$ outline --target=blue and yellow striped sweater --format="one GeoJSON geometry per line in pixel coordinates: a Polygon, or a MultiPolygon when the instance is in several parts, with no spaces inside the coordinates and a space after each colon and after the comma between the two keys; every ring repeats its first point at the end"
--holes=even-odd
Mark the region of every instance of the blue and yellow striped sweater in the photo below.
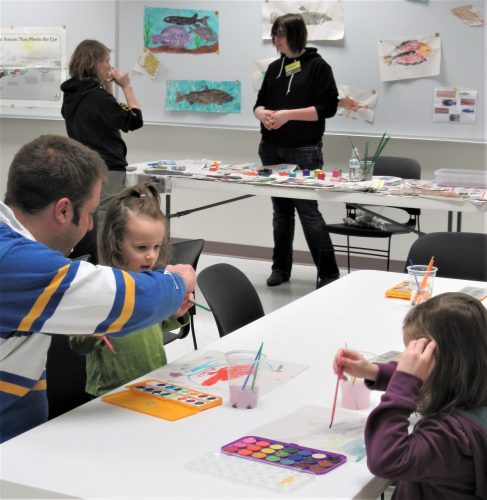
{"type": "Polygon", "coordinates": [[[150,326],[173,315],[179,309],[186,291],[181,277],[165,271],[131,273],[103,266],[94,266],[86,262],[77,261],[73,262],[42,244],[35,241],[27,230],[20,225],[9,208],[0,202],[0,442],[8,439],[47,420],[47,403],[45,379],[45,366],[47,353],[50,343],[50,334],[108,334],[123,335],[150,326]]]}

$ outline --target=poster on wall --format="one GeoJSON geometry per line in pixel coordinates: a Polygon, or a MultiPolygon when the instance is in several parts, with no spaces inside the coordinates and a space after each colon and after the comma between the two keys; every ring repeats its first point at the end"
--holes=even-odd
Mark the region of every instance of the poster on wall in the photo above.
{"type": "Polygon", "coordinates": [[[268,58],[256,60],[252,61],[252,81],[253,89],[257,92],[259,91],[262,85],[263,80],[268,67],[276,58],[268,58]]]}
{"type": "Polygon", "coordinates": [[[196,55],[200,54],[217,53],[219,49],[219,33],[218,12],[205,10],[144,7],[144,47],[155,53],[160,52],[169,53],[192,54],[196,55]]]}
{"type": "Polygon", "coordinates": [[[485,19],[474,9],[472,5],[465,5],[457,7],[451,9],[451,12],[466,24],[469,26],[474,27],[485,26],[485,19]]]}
{"type": "Polygon", "coordinates": [[[1,106],[20,107],[60,107],[62,103],[60,85],[66,78],[66,32],[64,28],[56,27],[10,27],[1,29],[0,34],[0,102],[1,106]]]}
{"type": "Polygon", "coordinates": [[[436,88],[434,92],[433,117],[433,122],[459,124],[472,124],[476,122],[477,98],[477,91],[469,89],[443,88],[436,88]]]}
{"type": "Polygon", "coordinates": [[[421,35],[378,41],[378,48],[380,75],[381,81],[388,81],[435,76],[440,74],[441,52],[441,38],[439,34],[421,35]]]}
{"type": "Polygon", "coordinates": [[[194,111],[216,113],[240,113],[241,109],[241,85],[240,81],[219,81],[197,80],[167,80],[166,91],[166,111],[194,111]]]}
{"type": "Polygon", "coordinates": [[[342,2],[324,1],[318,1],[314,0],[310,1],[302,0],[304,1],[274,1],[262,3],[262,39],[271,39],[271,28],[276,18],[287,13],[294,13],[302,15],[308,32],[308,40],[336,40],[343,39],[344,35],[344,10],[342,2]]]}
{"type": "Polygon", "coordinates": [[[368,90],[343,84],[337,84],[339,95],[339,99],[348,98],[356,102],[357,109],[353,110],[339,106],[337,111],[336,116],[344,116],[345,118],[360,119],[370,123],[374,122],[375,111],[377,100],[377,94],[375,90],[376,89],[368,90]]]}

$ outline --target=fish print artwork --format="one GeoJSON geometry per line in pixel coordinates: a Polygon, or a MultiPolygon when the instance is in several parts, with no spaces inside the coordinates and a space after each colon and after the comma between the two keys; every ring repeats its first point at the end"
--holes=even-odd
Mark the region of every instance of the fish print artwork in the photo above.
{"type": "Polygon", "coordinates": [[[190,54],[200,54],[217,53],[219,49],[219,31],[218,12],[214,11],[147,7],[144,10],[144,47],[150,51],[156,53],[160,52],[190,54]]]}
{"type": "Polygon", "coordinates": [[[237,81],[218,81],[196,80],[168,80],[166,88],[166,110],[171,111],[194,111],[220,113],[240,113],[241,89],[241,84],[237,81]]]}
{"type": "Polygon", "coordinates": [[[316,0],[286,1],[274,0],[271,2],[262,2],[262,33],[263,39],[271,39],[271,28],[273,24],[278,17],[288,13],[293,13],[301,15],[307,28],[308,35],[307,40],[336,40],[343,39],[344,35],[344,11],[343,2],[324,0],[316,0]]]}
{"type": "Polygon", "coordinates": [[[429,44],[415,40],[409,40],[403,42],[394,48],[392,52],[384,57],[384,62],[389,65],[392,64],[401,64],[406,66],[411,65],[420,64],[426,61],[428,56],[432,52],[432,48],[429,44]]]}
{"type": "MultiPolygon", "coordinates": [[[[311,11],[302,4],[298,9],[298,13],[300,13],[304,21],[307,26],[314,25],[318,25],[323,24],[327,22],[332,21],[332,18],[323,12],[319,12],[311,11]]],[[[277,12],[272,12],[270,15],[271,24],[273,24],[276,18],[280,16],[281,14],[277,12]]]]}
{"type": "Polygon", "coordinates": [[[389,81],[413,78],[421,78],[433,76],[440,74],[441,57],[441,39],[438,33],[431,35],[421,35],[399,39],[382,40],[378,42],[378,50],[381,80],[384,81],[389,81]]]}

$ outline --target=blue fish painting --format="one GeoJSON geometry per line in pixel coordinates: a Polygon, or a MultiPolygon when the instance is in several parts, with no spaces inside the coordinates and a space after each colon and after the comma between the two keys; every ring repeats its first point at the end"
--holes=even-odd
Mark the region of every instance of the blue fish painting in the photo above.
{"type": "Polygon", "coordinates": [[[170,53],[205,54],[219,52],[219,19],[217,11],[212,11],[188,9],[180,9],[152,7],[145,7],[144,12],[144,47],[155,53],[165,52],[170,53]]]}
{"type": "Polygon", "coordinates": [[[196,80],[168,80],[166,88],[166,110],[171,111],[195,111],[217,113],[241,113],[241,85],[239,81],[218,81],[196,80]]]}

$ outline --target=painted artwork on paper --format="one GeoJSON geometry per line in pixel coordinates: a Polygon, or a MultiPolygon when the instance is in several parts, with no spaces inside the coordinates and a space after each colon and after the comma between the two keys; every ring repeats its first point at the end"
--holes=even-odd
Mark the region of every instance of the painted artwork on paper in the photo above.
{"type": "Polygon", "coordinates": [[[253,88],[256,92],[260,90],[264,77],[268,67],[276,58],[268,58],[256,60],[252,61],[252,82],[253,88]]]}
{"type": "Polygon", "coordinates": [[[348,98],[356,102],[357,106],[357,110],[352,110],[341,107],[338,107],[337,116],[344,116],[345,118],[360,119],[370,123],[374,122],[374,118],[377,101],[377,94],[375,89],[369,90],[364,89],[343,84],[337,84],[339,95],[339,99],[348,98]]]}
{"type": "Polygon", "coordinates": [[[299,443],[305,446],[316,447],[324,449],[333,450],[333,452],[345,454],[350,462],[361,462],[366,456],[364,438],[364,429],[367,416],[360,412],[349,411],[338,408],[335,415],[333,426],[329,428],[331,409],[312,405],[308,405],[300,408],[285,416],[251,431],[252,435],[278,435],[281,440],[291,442],[299,443]]]}
{"type": "Polygon", "coordinates": [[[219,49],[219,33],[218,12],[204,10],[145,7],[144,12],[144,47],[155,53],[159,52],[189,54],[200,54],[217,53],[219,49]]]}
{"type": "Polygon", "coordinates": [[[451,9],[451,12],[469,26],[474,27],[484,26],[486,24],[485,20],[475,9],[472,5],[466,5],[457,7],[451,9]]]}
{"type": "MultiPolygon", "coordinates": [[[[184,362],[174,362],[168,367],[163,367],[157,371],[157,376],[166,380],[182,385],[187,384],[192,387],[198,387],[203,390],[224,396],[228,395],[228,375],[224,353],[216,351],[209,351],[198,357],[184,362]]],[[[268,392],[292,379],[309,367],[308,366],[264,358],[260,366],[259,383],[259,390],[261,394],[268,392]]],[[[248,373],[250,365],[242,365],[242,374],[248,373]]]]}
{"type": "Polygon", "coordinates": [[[150,51],[146,48],[144,48],[143,53],[139,55],[133,69],[139,73],[145,74],[154,79],[156,78],[160,67],[160,62],[158,58],[150,51]]]}
{"type": "Polygon", "coordinates": [[[473,124],[476,122],[477,100],[477,91],[470,89],[444,88],[437,88],[434,90],[433,115],[433,122],[441,123],[462,124],[473,124]]]}
{"type": "Polygon", "coordinates": [[[378,43],[380,75],[382,81],[388,81],[435,76],[440,74],[441,52],[441,38],[438,33],[431,35],[420,35],[412,37],[405,37],[397,39],[381,40],[378,43]]]}
{"type": "Polygon", "coordinates": [[[168,80],[166,87],[166,111],[194,111],[216,113],[240,113],[241,109],[241,83],[238,81],[219,81],[197,80],[168,80]]]}
{"type": "Polygon", "coordinates": [[[308,40],[336,40],[343,39],[344,35],[344,11],[343,2],[329,1],[304,0],[302,1],[275,1],[262,3],[262,38],[267,40],[271,39],[271,28],[276,18],[287,13],[292,13],[301,14],[307,27],[308,35],[308,40]]]}

